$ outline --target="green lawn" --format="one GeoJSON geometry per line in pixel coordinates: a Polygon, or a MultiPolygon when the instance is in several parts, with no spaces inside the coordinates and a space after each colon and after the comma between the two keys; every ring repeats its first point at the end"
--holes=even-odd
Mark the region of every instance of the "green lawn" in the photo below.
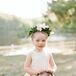
{"type": "MultiPolygon", "coordinates": [[[[0,56],[0,76],[23,76],[24,75],[24,71],[23,66],[25,60],[25,56],[0,56]]],[[[54,53],[54,58],[56,63],[58,67],[57,72],[56,71],[55,76],[76,76],[76,54],[67,55],[55,54],[54,53]]]]}

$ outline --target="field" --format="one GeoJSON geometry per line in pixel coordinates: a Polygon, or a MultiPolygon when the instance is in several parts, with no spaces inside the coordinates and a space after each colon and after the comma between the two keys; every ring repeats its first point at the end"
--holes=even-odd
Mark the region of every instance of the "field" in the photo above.
{"type": "MultiPolygon", "coordinates": [[[[23,67],[23,65],[25,60],[25,56],[21,56],[19,55],[17,56],[0,56],[0,76],[24,76],[24,72],[25,74],[23,67]]],[[[59,54],[55,54],[53,55],[58,68],[56,74],[55,72],[55,76],[76,76],[76,59],[75,61],[76,57],[76,53],[67,55],[59,54]]]]}

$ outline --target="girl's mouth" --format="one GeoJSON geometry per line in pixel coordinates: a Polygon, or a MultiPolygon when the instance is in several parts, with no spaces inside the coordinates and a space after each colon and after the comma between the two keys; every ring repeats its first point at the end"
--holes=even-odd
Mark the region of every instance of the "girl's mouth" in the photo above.
{"type": "Polygon", "coordinates": [[[40,47],[44,47],[42,46],[37,46],[40,47]]]}

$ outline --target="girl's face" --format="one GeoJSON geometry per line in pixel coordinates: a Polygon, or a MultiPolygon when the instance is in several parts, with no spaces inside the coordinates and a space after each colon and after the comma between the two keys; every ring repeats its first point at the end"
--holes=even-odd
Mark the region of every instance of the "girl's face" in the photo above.
{"type": "Polygon", "coordinates": [[[38,32],[34,33],[34,35],[32,37],[33,44],[35,45],[36,49],[40,50],[44,48],[46,44],[48,36],[46,33],[38,32]]]}

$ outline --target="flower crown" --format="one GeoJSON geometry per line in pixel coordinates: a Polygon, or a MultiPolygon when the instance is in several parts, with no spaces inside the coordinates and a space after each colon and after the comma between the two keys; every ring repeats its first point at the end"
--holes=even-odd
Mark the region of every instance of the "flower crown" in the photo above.
{"type": "Polygon", "coordinates": [[[32,28],[31,29],[29,32],[29,35],[31,35],[35,33],[36,32],[44,32],[48,34],[49,37],[51,31],[48,25],[45,25],[45,23],[42,24],[38,24],[32,28]]]}

